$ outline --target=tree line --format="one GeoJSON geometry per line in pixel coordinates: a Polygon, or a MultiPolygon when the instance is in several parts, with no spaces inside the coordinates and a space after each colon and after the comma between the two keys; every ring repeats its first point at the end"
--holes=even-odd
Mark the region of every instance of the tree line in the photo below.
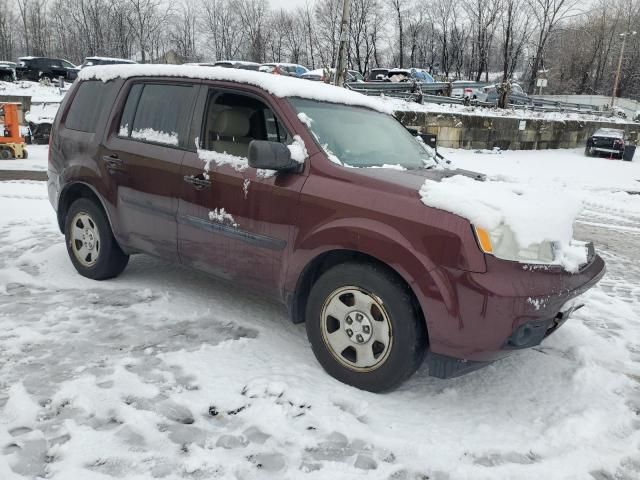
{"type": "MultiPolygon", "coordinates": [[[[535,92],[538,78],[548,78],[546,93],[610,94],[620,51],[621,33],[640,30],[640,0],[595,0],[591,2],[576,0],[351,0],[348,51],[348,67],[364,73],[375,67],[420,67],[444,79],[465,79],[479,81],[502,81],[515,78],[526,91],[535,92]]],[[[143,62],[197,62],[224,59],[239,59],[260,62],[293,62],[316,68],[334,67],[337,58],[343,0],[309,0],[306,5],[293,10],[272,7],[267,0],[34,0],[0,0],[0,61],[26,55],[62,57],[79,64],[84,57],[96,55],[130,58],[143,62]]],[[[620,80],[619,95],[636,98],[640,96],[640,37],[629,35],[620,80]]]]}

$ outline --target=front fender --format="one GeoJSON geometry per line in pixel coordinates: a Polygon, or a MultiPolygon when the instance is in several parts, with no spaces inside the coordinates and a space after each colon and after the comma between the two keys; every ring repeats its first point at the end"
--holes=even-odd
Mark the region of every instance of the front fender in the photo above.
{"type": "Polygon", "coordinates": [[[457,316],[457,306],[456,291],[446,276],[440,274],[439,270],[431,259],[412,246],[411,242],[396,229],[386,224],[369,219],[341,218],[325,224],[301,237],[296,244],[290,259],[285,286],[285,292],[295,292],[306,267],[322,255],[335,251],[351,251],[367,255],[388,266],[400,276],[411,288],[425,314],[428,329],[432,322],[440,321],[441,314],[431,316],[428,312],[440,312],[448,317],[457,316]]]}

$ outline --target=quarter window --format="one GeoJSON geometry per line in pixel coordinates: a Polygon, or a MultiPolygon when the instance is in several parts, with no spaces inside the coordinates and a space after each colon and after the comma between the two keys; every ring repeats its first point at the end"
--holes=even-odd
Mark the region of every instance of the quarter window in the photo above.
{"type": "Polygon", "coordinates": [[[65,127],[69,129],[90,133],[95,133],[98,120],[106,103],[111,99],[111,94],[113,87],[113,82],[91,81],[86,81],[81,83],[75,96],[66,118],[65,127]]]}

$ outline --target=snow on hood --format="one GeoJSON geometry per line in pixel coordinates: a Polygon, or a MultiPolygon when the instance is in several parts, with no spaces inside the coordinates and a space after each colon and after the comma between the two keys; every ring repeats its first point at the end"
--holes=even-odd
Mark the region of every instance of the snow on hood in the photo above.
{"type": "Polygon", "coordinates": [[[81,80],[87,80],[96,79],[104,82],[118,78],[126,78],[147,76],[154,77],[177,77],[234,82],[256,86],[280,98],[296,97],[333,103],[364,107],[393,115],[394,110],[391,105],[376,98],[370,97],[341,87],[309,81],[293,77],[266,74],[262,72],[214,67],[174,65],[144,65],[140,64],[132,65],[120,64],[88,67],[82,70],[77,77],[81,80]]]}
{"type": "Polygon", "coordinates": [[[556,261],[568,271],[575,272],[586,258],[583,254],[583,248],[573,246],[573,225],[583,206],[579,197],[560,192],[555,188],[523,183],[512,183],[494,180],[478,181],[467,176],[457,175],[437,181],[427,179],[420,190],[421,200],[425,205],[447,211],[468,219],[473,225],[491,232],[502,226],[507,226],[512,232],[518,246],[523,249],[545,242],[553,242],[556,246],[556,261]]]}

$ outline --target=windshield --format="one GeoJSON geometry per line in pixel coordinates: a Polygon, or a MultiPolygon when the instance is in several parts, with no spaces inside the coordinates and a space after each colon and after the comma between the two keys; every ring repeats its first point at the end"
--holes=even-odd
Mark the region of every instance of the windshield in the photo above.
{"type": "Polygon", "coordinates": [[[400,166],[407,169],[431,168],[436,165],[434,151],[417,140],[392,116],[364,108],[322,102],[297,98],[292,98],[290,102],[306,124],[310,126],[311,131],[319,143],[332,160],[351,167],[367,167],[400,166]]]}

